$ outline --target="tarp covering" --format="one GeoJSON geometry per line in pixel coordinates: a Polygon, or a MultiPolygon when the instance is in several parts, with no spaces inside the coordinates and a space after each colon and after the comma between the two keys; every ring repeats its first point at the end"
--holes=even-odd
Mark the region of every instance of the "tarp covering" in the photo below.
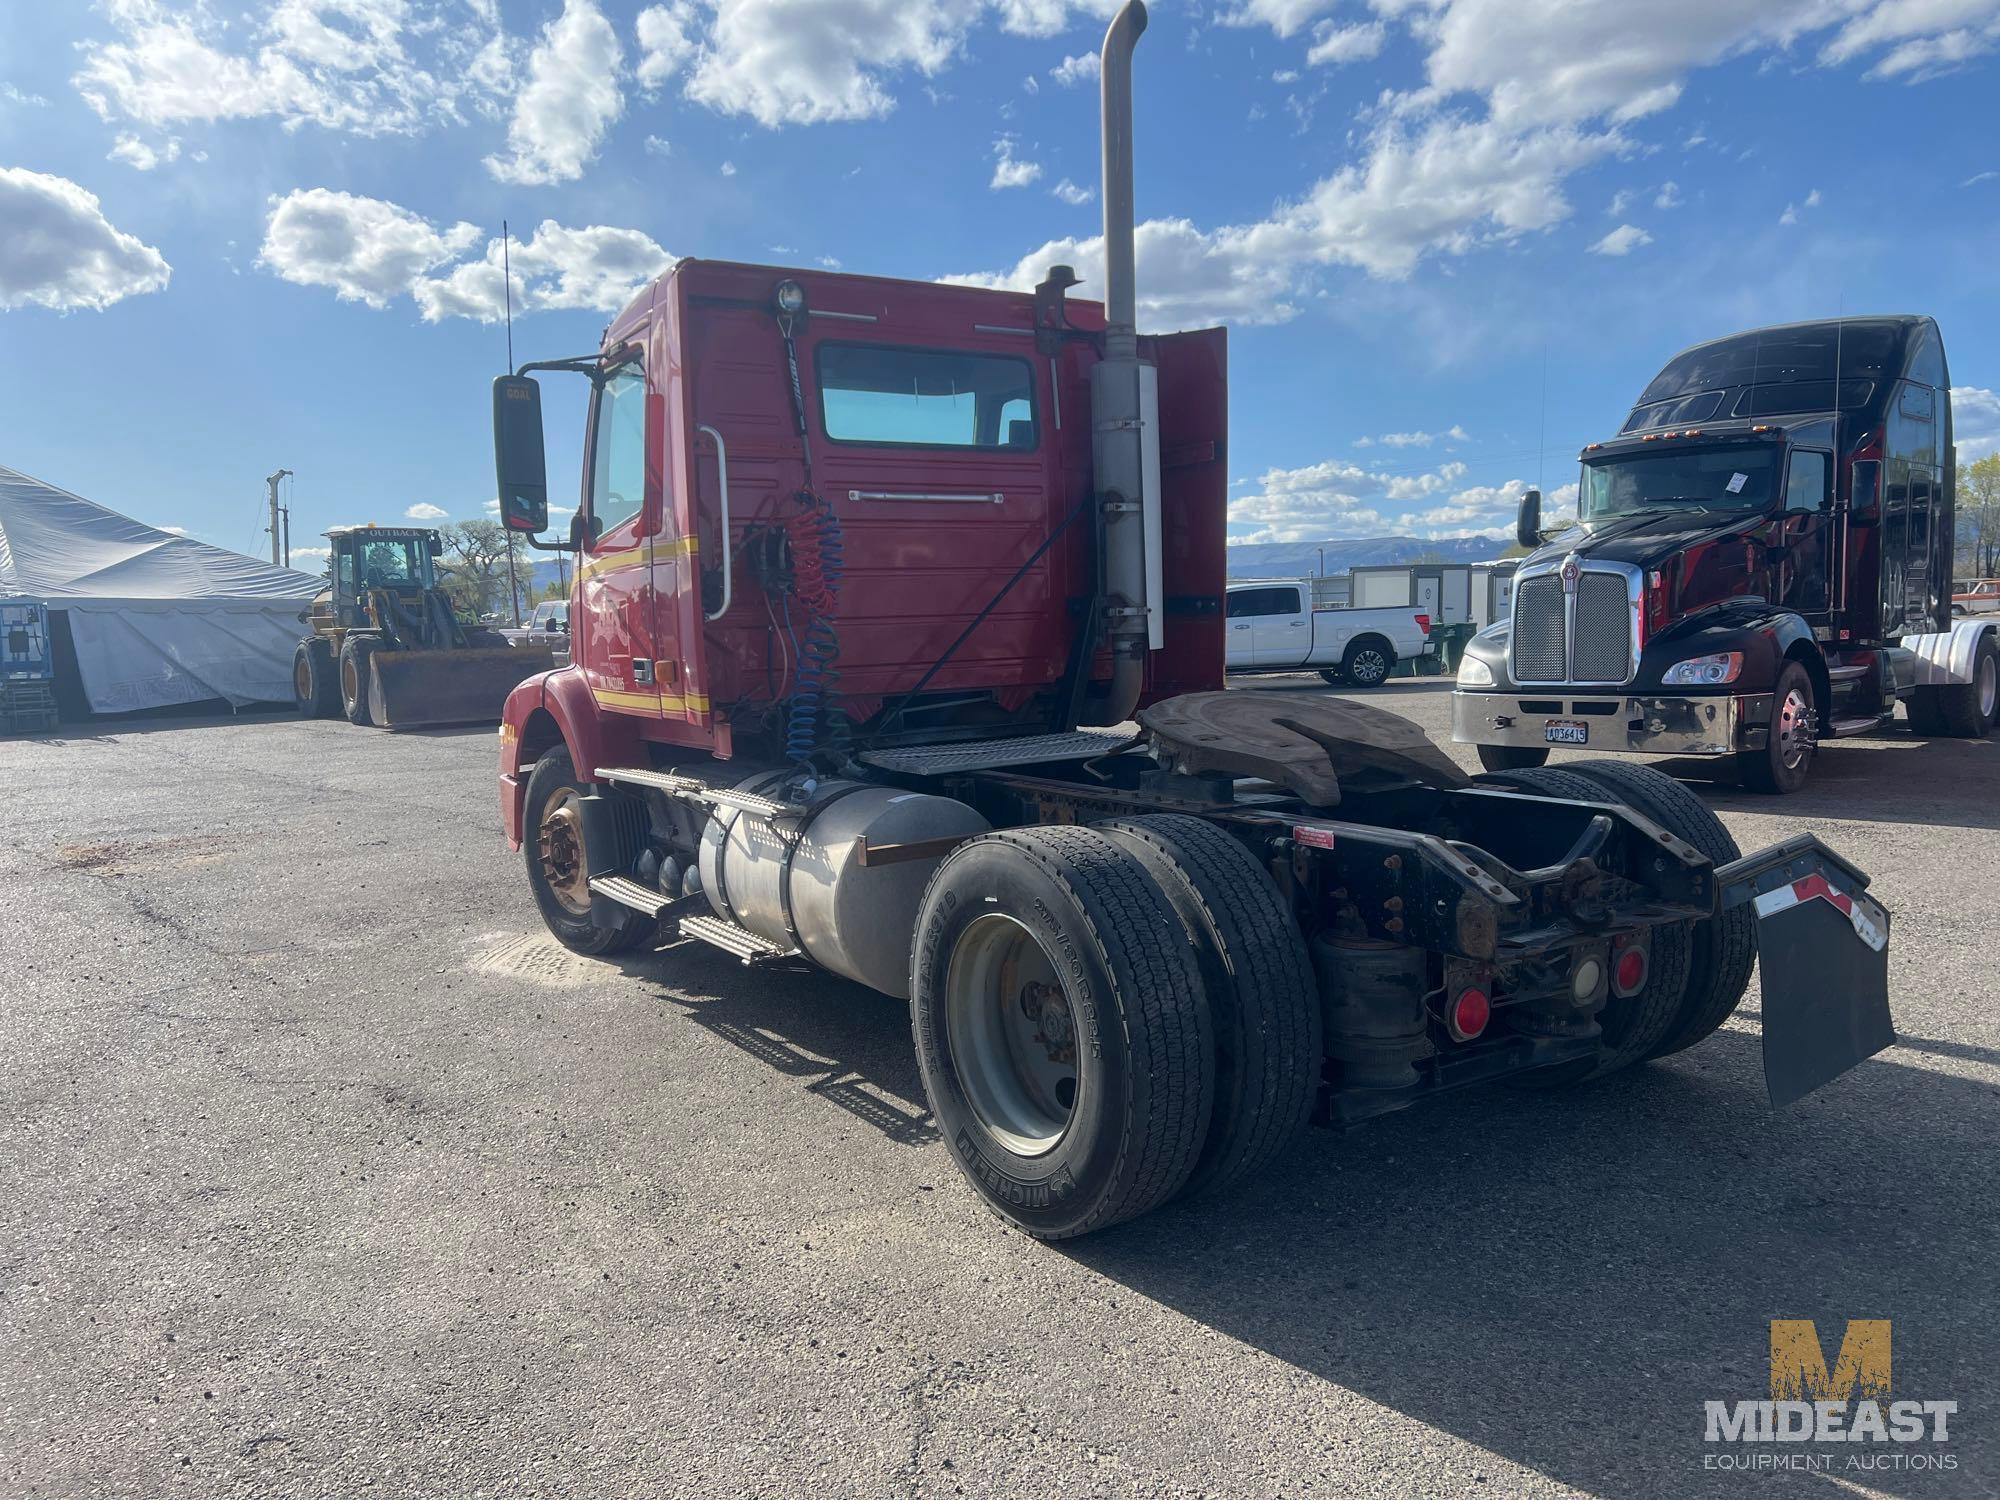
{"type": "Polygon", "coordinates": [[[94,712],[121,712],[222,698],[233,704],[290,700],[293,652],[304,630],[298,618],[320,586],[317,578],[152,527],[6,467],[0,467],[0,593],[38,597],[67,616],[85,696],[94,712]]]}

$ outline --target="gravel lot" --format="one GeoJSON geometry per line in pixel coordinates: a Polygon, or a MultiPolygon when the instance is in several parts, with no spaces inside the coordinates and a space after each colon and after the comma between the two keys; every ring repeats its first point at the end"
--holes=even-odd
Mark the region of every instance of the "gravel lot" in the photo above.
{"type": "MultiPolygon", "coordinates": [[[[2000,1049],[1992,1002],[2000,903],[2000,741],[1921,743],[1898,731],[1829,748],[1807,794],[1782,803],[1703,784],[1745,847],[1808,827],[1867,867],[1896,919],[1892,972],[1901,1045],[1780,1116],[1763,1103],[1753,991],[1729,1029],[1693,1052],[1566,1096],[1478,1093],[1306,1144],[1251,1189],[1054,1249],[1012,1235],[974,1204],[928,1122],[901,1006],[822,975],[746,969],[689,944],[614,966],[570,957],[546,938],[498,826],[490,731],[398,736],[271,716],[0,742],[11,824],[0,850],[0,1113],[0,1492],[37,1495],[1272,1494],[1682,1495],[1810,1488],[1920,1496],[2000,1490],[1993,1194],[2000,1049]],[[1948,1471],[1754,1475],[1705,1472],[1701,1401],[1765,1396],[1770,1318],[1818,1318],[1831,1355],[1845,1318],[1893,1318],[1895,1396],[1957,1401],[1948,1471]]],[[[1448,689],[1427,682],[1371,695],[1443,733],[1448,689]]]]}

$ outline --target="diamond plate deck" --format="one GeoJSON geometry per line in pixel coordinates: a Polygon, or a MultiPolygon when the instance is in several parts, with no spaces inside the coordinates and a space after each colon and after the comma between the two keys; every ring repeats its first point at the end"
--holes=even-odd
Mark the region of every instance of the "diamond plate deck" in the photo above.
{"type": "Polygon", "coordinates": [[[1138,736],[1114,729],[1083,729],[1072,732],[1002,740],[870,750],[862,752],[857,759],[876,768],[912,775],[931,776],[1088,758],[1108,753],[1137,742],[1138,736]]]}

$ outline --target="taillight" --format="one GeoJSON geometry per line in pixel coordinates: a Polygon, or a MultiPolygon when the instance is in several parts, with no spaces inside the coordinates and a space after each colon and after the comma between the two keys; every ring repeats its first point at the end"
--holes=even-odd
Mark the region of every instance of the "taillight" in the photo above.
{"type": "Polygon", "coordinates": [[[1614,993],[1623,999],[1638,993],[1645,985],[1649,969],[1648,957],[1644,948],[1635,943],[1620,950],[1614,960],[1612,984],[1614,993]]]}
{"type": "Polygon", "coordinates": [[[1418,613],[1413,617],[1420,632],[1428,636],[1431,626],[1431,617],[1426,613],[1418,613]]]}
{"type": "Polygon", "coordinates": [[[1474,1039],[1484,1032],[1490,1018],[1491,1008],[1489,999],[1485,992],[1475,987],[1469,987],[1460,991],[1448,1009],[1446,1017],[1447,1028],[1454,1039],[1461,1042],[1474,1039]]]}

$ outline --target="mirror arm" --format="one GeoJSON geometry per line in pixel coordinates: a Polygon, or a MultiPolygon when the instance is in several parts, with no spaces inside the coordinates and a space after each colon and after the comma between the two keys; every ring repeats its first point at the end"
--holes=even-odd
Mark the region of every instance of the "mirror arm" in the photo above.
{"type": "Polygon", "coordinates": [[[590,377],[595,381],[600,373],[601,361],[597,356],[589,356],[527,362],[514,372],[518,378],[534,371],[556,371],[582,374],[590,377]]]}
{"type": "Polygon", "coordinates": [[[536,537],[520,533],[515,533],[525,545],[533,549],[548,552],[569,552],[574,550],[572,544],[567,540],[552,542],[545,542],[536,537]]]}

